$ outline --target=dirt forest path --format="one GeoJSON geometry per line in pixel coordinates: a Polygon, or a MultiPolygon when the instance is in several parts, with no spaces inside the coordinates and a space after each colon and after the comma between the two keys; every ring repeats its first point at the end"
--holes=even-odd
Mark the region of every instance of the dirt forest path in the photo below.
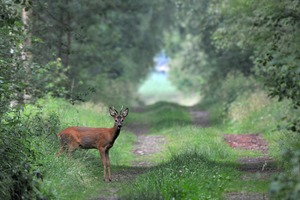
{"type": "MultiPolygon", "coordinates": [[[[239,170],[244,173],[241,177],[242,180],[266,180],[270,178],[272,174],[278,172],[275,160],[270,157],[269,152],[268,144],[260,134],[256,133],[252,134],[224,134],[224,141],[231,147],[236,149],[254,151],[259,151],[261,154],[261,156],[255,157],[244,157],[237,160],[240,165],[239,170]]],[[[249,192],[245,193],[241,192],[231,192],[224,195],[225,200],[263,200],[268,199],[267,194],[265,193],[249,192]]],[[[209,113],[204,111],[198,110],[195,108],[190,108],[189,111],[192,117],[193,117],[193,121],[196,126],[205,127],[209,127],[209,113]]]]}
{"type": "MultiPolygon", "coordinates": [[[[155,165],[157,163],[155,163],[149,159],[153,154],[157,154],[163,150],[167,143],[167,141],[165,137],[161,135],[149,135],[149,125],[147,124],[129,124],[127,128],[127,130],[132,132],[136,134],[138,138],[133,151],[138,160],[133,162],[132,166],[137,167],[150,167],[155,165]]],[[[198,110],[194,108],[189,108],[188,110],[191,115],[194,124],[198,126],[205,127],[209,126],[209,121],[208,112],[200,110],[198,110]]],[[[136,112],[143,112],[143,109],[135,109],[136,112]]]]}
{"type": "MultiPolygon", "coordinates": [[[[134,146],[133,150],[134,156],[135,154],[136,159],[132,164],[133,167],[151,167],[155,165],[157,163],[155,163],[151,160],[151,156],[162,151],[164,145],[165,147],[166,143],[166,139],[164,136],[160,135],[149,135],[149,124],[145,124],[133,123],[127,125],[126,130],[131,132],[135,134],[137,137],[137,141],[134,146]]],[[[135,112],[143,112],[143,109],[135,109],[135,112]]]]}
{"type": "MultiPolygon", "coordinates": [[[[227,143],[230,147],[243,150],[255,151],[259,151],[263,155],[256,157],[247,157],[238,159],[237,161],[240,165],[239,170],[244,173],[241,178],[243,180],[251,180],[268,179],[274,172],[278,171],[274,161],[269,155],[268,149],[269,150],[267,142],[263,138],[260,134],[224,134],[224,144],[227,143]]],[[[133,163],[133,167],[150,167],[156,164],[147,159],[147,156],[150,156],[161,151],[163,146],[167,144],[166,138],[164,136],[156,135],[148,135],[149,129],[148,125],[130,124],[128,129],[134,133],[138,136],[138,140],[135,146],[133,151],[136,156],[144,159],[133,163]]],[[[236,192],[226,193],[224,198],[228,200],[263,200],[268,199],[267,194],[263,193],[247,192],[249,193],[236,192]]],[[[193,120],[194,125],[202,127],[209,127],[209,113],[205,111],[200,110],[192,107],[188,109],[188,110],[193,120]]]]}

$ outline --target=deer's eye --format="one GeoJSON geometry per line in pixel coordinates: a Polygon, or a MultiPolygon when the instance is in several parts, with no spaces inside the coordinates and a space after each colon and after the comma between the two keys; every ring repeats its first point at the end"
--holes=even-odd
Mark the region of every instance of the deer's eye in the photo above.
{"type": "Polygon", "coordinates": [[[119,120],[115,119],[115,123],[116,122],[119,120]]]}

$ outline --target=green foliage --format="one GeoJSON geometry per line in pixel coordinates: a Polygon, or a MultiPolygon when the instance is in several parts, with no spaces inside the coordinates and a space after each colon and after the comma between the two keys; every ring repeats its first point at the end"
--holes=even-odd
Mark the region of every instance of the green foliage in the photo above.
{"type": "Polygon", "coordinates": [[[241,73],[237,73],[235,74],[229,74],[223,82],[218,91],[215,91],[217,98],[216,96],[216,101],[222,102],[228,105],[237,99],[238,95],[242,95],[245,93],[250,93],[252,92],[260,86],[256,83],[256,80],[252,77],[246,77],[242,74],[241,73]]]}
{"type": "MultiPolygon", "coordinates": [[[[280,100],[285,98],[292,99],[295,107],[299,106],[300,77],[299,68],[299,49],[297,44],[299,44],[299,2],[294,0],[284,1],[274,0],[276,1],[237,1],[233,0],[227,1],[214,1],[206,2],[199,0],[197,4],[186,1],[176,1],[177,8],[177,14],[182,18],[177,25],[180,31],[179,40],[174,40],[179,33],[175,32],[175,36],[169,39],[182,44],[175,53],[174,70],[172,80],[186,90],[200,86],[205,97],[213,95],[222,83],[227,74],[238,71],[247,76],[252,73],[251,69],[255,66],[256,73],[260,76],[262,81],[267,87],[271,96],[278,96],[280,100]],[[181,71],[184,71],[186,75],[182,77],[178,76],[181,71]],[[186,76],[192,78],[187,80],[186,76]]],[[[297,129],[298,123],[296,118],[292,123],[297,124],[292,128],[297,129]]]]}
{"type": "MultiPolygon", "coordinates": [[[[199,86],[203,86],[205,77],[212,73],[210,68],[204,70],[203,68],[208,65],[207,56],[203,51],[197,48],[196,51],[194,45],[198,38],[190,37],[186,38],[181,46],[183,50],[176,55],[171,61],[170,66],[172,67],[170,71],[170,79],[178,89],[189,93],[191,89],[195,91],[199,91],[199,86]]],[[[174,41],[178,43],[182,41],[180,41],[174,41]]]]}
{"type": "Polygon", "coordinates": [[[66,72],[68,71],[61,64],[59,60],[55,61],[52,61],[45,66],[37,65],[36,63],[32,63],[31,44],[34,40],[29,32],[28,25],[28,21],[26,21],[24,16],[31,16],[29,9],[33,3],[29,0],[24,1],[7,1],[1,2],[0,7],[3,11],[3,15],[1,15],[0,38],[0,80],[1,102],[4,107],[14,101],[14,103],[23,103],[29,99],[33,100],[46,94],[52,92],[53,95],[58,96],[64,96],[65,92],[66,72]]]}
{"type": "MultiPolygon", "coordinates": [[[[40,192],[38,174],[36,170],[36,159],[38,152],[31,148],[31,144],[30,140],[32,133],[28,128],[26,124],[22,121],[20,111],[22,107],[20,106],[13,109],[9,106],[12,100],[21,100],[25,86],[20,80],[21,74],[24,73],[23,63],[21,59],[20,61],[22,50],[21,46],[24,41],[24,35],[20,18],[19,6],[21,2],[5,1],[1,1],[0,6],[1,17],[0,20],[0,103],[0,158],[0,199],[42,199],[43,197],[40,192]]],[[[24,1],[24,5],[28,3],[24,1]]]]}
{"type": "Polygon", "coordinates": [[[233,45],[229,48],[220,50],[216,44],[213,35],[218,28],[223,25],[224,16],[219,12],[214,7],[217,2],[199,0],[197,1],[174,1],[178,8],[177,10],[178,22],[176,27],[179,29],[179,33],[175,31],[175,36],[166,38],[168,46],[171,46],[170,52],[173,59],[172,63],[171,80],[181,89],[187,91],[191,90],[198,91],[205,97],[214,93],[216,89],[218,89],[225,77],[229,74],[237,71],[247,75],[251,74],[252,64],[250,57],[252,54],[251,48],[242,50],[238,45],[233,45]],[[173,42],[177,43],[177,52],[171,47],[175,45],[168,45],[173,42]],[[178,38],[178,34],[180,39],[175,40],[172,38],[178,38]]]}
{"type": "Polygon", "coordinates": [[[206,95],[200,104],[201,104],[204,109],[210,108],[212,113],[211,117],[217,119],[221,116],[226,117],[228,113],[228,110],[232,103],[236,101],[239,96],[245,96],[252,93],[260,88],[260,86],[257,82],[253,76],[247,77],[241,73],[229,73],[223,81],[221,85],[212,92],[206,93],[206,95]]]}
{"type": "Polygon", "coordinates": [[[38,152],[31,148],[31,144],[30,140],[32,133],[27,129],[26,124],[23,124],[18,113],[10,113],[10,115],[2,115],[1,126],[1,130],[0,150],[1,152],[0,157],[1,161],[0,168],[0,180],[1,178],[0,187],[0,195],[1,199],[30,199],[41,198],[39,191],[39,184],[37,179],[35,175],[37,171],[35,171],[36,157],[38,152]]]}
{"type": "Polygon", "coordinates": [[[249,3],[248,1],[231,1],[219,5],[225,16],[225,20],[226,28],[220,27],[215,33],[218,37],[217,42],[226,47],[234,45],[238,43],[242,49],[246,49],[252,47],[255,53],[253,58],[257,73],[261,76],[263,82],[267,87],[271,96],[278,96],[280,100],[284,98],[292,99],[296,108],[299,106],[300,76],[298,62],[299,64],[299,47],[295,44],[299,43],[299,32],[300,28],[299,17],[299,2],[294,0],[284,1],[253,1],[249,3]]]}
{"type": "Polygon", "coordinates": [[[28,83],[26,87],[26,89],[27,93],[32,95],[33,98],[37,98],[45,96],[47,94],[51,94],[52,96],[59,97],[66,97],[67,95],[67,90],[65,87],[68,80],[67,74],[69,69],[68,67],[64,67],[62,64],[60,59],[55,60],[57,61],[52,61],[48,63],[44,66],[40,66],[34,63],[31,67],[31,73],[27,79],[28,83]]]}
{"type": "Polygon", "coordinates": [[[299,199],[300,195],[299,185],[300,179],[300,174],[299,170],[300,162],[299,139],[298,136],[297,138],[294,138],[293,144],[293,148],[289,149],[284,152],[283,157],[287,164],[288,165],[286,170],[282,173],[275,177],[270,186],[270,190],[271,196],[274,199],[289,199],[294,200],[299,199]]]}
{"type": "Polygon", "coordinates": [[[0,113],[3,114],[7,111],[9,103],[14,99],[18,99],[19,95],[22,91],[24,87],[23,83],[19,81],[20,74],[23,72],[22,67],[22,63],[19,58],[21,53],[21,45],[24,40],[24,35],[22,31],[22,25],[20,21],[20,14],[18,5],[13,3],[10,1],[0,2],[1,21],[0,22],[0,96],[1,104],[0,102],[1,109],[0,113]]]}
{"type": "MultiPolygon", "coordinates": [[[[264,131],[277,137],[276,125],[285,133],[292,134],[288,131],[299,133],[300,122],[299,113],[300,90],[299,45],[300,38],[299,1],[295,0],[282,1],[278,0],[270,1],[265,0],[261,1],[257,0],[251,1],[244,0],[214,1],[204,2],[199,0],[198,5],[192,4],[188,1],[176,1],[180,13],[186,14],[184,19],[180,21],[182,37],[180,41],[187,41],[185,35],[189,35],[191,43],[178,50],[189,53],[180,54],[187,62],[178,62],[180,66],[175,66],[176,74],[182,69],[193,77],[197,74],[204,75],[202,86],[205,95],[204,99],[207,106],[207,101],[224,100],[226,109],[234,118],[232,129],[238,131],[264,131]],[[277,106],[264,105],[259,109],[249,106],[248,100],[255,97],[242,97],[244,92],[249,89],[246,82],[240,80],[226,79],[228,72],[239,71],[246,75],[253,73],[252,68],[265,86],[269,96],[278,97],[278,101],[285,101],[277,106]],[[294,109],[286,103],[285,99],[290,99],[294,109]],[[237,110],[244,110],[240,118],[237,110]],[[210,70],[202,70],[206,64],[210,70]],[[186,66],[193,70],[184,70],[186,66]],[[273,113],[268,115],[263,113],[273,113]],[[270,131],[272,127],[274,131],[270,131]]],[[[288,172],[283,174],[279,181],[273,183],[278,199],[298,199],[295,192],[297,177],[291,181],[285,179],[292,174],[288,172]],[[290,192],[291,196],[286,195],[290,192]]],[[[294,163],[291,158],[288,162],[293,162],[292,168],[299,168],[299,163],[294,163]]],[[[185,85],[186,89],[196,87],[197,83],[185,85]]],[[[219,105],[219,109],[214,108],[214,112],[220,112],[224,107],[219,105]]],[[[183,82],[180,80],[173,77],[174,81],[178,83],[183,82]]],[[[252,88],[250,83],[250,92],[257,87],[252,88]]],[[[272,105],[277,105],[273,101],[272,105]]],[[[298,157],[294,155],[294,160],[298,157]]]]}

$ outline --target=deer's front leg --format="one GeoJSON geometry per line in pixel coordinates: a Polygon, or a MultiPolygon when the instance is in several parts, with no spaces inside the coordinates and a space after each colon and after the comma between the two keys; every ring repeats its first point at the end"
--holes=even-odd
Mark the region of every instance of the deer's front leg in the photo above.
{"type": "Polygon", "coordinates": [[[100,148],[99,150],[102,161],[103,167],[103,181],[106,181],[106,158],[105,149],[104,148],[100,148]]]}
{"type": "Polygon", "coordinates": [[[110,163],[109,152],[107,149],[105,153],[106,157],[106,164],[108,171],[108,176],[110,182],[112,180],[111,177],[110,163]]]}

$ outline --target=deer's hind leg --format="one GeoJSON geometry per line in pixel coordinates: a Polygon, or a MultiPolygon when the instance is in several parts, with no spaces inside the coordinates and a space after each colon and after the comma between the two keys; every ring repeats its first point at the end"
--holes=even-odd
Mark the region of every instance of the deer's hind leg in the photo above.
{"type": "Polygon", "coordinates": [[[68,153],[67,154],[68,157],[71,158],[71,154],[79,147],[79,143],[76,139],[69,135],[69,136],[66,134],[61,134],[60,137],[60,144],[61,146],[59,152],[57,154],[58,158],[66,149],[68,153]]]}
{"type": "Polygon", "coordinates": [[[64,134],[61,134],[57,137],[59,137],[60,143],[60,149],[56,154],[57,158],[58,157],[66,150],[68,144],[66,138],[64,134]]]}
{"type": "Polygon", "coordinates": [[[57,157],[61,157],[60,156],[65,150],[65,146],[61,146],[60,149],[56,154],[57,157]]]}

